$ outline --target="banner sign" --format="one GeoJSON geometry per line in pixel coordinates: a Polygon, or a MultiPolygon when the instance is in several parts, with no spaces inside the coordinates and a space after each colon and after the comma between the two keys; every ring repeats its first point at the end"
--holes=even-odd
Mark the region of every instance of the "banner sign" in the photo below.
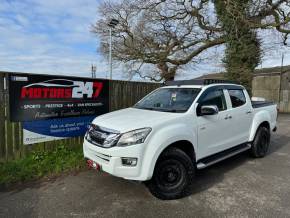
{"type": "Polygon", "coordinates": [[[31,144],[61,139],[73,137],[84,136],[87,130],[89,125],[96,116],[85,116],[83,117],[76,117],[56,119],[47,120],[29,121],[23,122],[23,144],[31,144]]]}
{"type": "Polygon", "coordinates": [[[66,77],[42,75],[20,74],[13,74],[9,76],[9,89],[10,111],[10,120],[14,122],[23,121],[41,120],[59,118],[100,115],[109,112],[109,87],[108,80],[73,77],[66,77]]]}

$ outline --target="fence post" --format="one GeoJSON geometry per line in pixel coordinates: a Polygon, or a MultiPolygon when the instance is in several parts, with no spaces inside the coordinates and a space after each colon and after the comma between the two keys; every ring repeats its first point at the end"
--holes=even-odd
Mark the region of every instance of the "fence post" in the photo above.
{"type": "Polygon", "coordinates": [[[6,152],[6,161],[10,160],[14,158],[14,143],[13,126],[11,121],[10,123],[10,115],[9,96],[9,77],[8,73],[5,73],[5,82],[6,87],[5,92],[5,127],[6,133],[5,131],[6,138],[5,142],[6,152]]]}
{"type": "Polygon", "coordinates": [[[4,86],[4,82],[5,74],[1,73],[0,74],[0,161],[4,160],[5,156],[5,115],[4,117],[5,111],[5,101],[4,86]]]}

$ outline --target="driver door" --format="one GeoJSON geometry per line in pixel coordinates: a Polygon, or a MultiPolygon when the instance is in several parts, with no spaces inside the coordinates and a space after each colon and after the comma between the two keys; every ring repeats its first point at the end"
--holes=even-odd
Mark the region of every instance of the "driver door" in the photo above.
{"type": "Polygon", "coordinates": [[[227,108],[228,108],[224,92],[224,90],[219,89],[217,90],[209,90],[205,95],[201,97],[198,102],[197,113],[198,138],[198,159],[206,157],[224,150],[230,142],[228,135],[228,125],[229,125],[227,117],[228,115],[227,108]],[[201,106],[205,105],[215,105],[219,108],[219,113],[214,115],[201,115],[200,112],[201,106]]]}

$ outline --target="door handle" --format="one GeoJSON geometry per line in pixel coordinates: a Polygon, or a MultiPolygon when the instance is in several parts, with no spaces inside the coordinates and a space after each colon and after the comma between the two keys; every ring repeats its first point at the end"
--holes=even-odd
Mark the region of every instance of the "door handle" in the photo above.
{"type": "Polygon", "coordinates": [[[228,115],[223,119],[227,120],[228,119],[232,119],[232,116],[230,115],[228,115]]]}
{"type": "Polygon", "coordinates": [[[251,111],[247,111],[246,114],[251,114],[253,112],[251,111]]]}

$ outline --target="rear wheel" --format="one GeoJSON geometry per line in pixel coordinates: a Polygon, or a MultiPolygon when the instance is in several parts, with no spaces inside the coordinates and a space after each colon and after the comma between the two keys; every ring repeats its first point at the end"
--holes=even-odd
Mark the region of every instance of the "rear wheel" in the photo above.
{"type": "Polygon", "coordinates": [[[250,151],[252,156],[256,158],[260,158],[264,157],[267,153],[269,149],[270,141],[270,132],[268,128],[264,127],[260,127],[257,131],[255,138],[252,144],[251,150],[250,151]]]}
{"type": "Polygon", "coordinates": [[[181,198],[190,194],[195,172],[195,168],[192,161],[186,153],[179,149],[174,147],[168,149],[161,155],[156,164],[153,176],[151,180],[146,183],[151,193],[156,197],[160,199],[167,200],[176,199],[181,198]]]}

